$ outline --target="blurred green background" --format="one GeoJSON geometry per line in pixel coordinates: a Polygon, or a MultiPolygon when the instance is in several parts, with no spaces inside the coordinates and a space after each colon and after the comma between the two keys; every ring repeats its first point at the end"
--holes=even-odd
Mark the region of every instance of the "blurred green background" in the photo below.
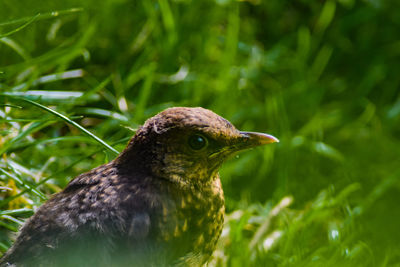
{"type": "Polygon", "coordinates": [[[385,0],[333,0],[323,1],[289,0],[210,1],[170,0],[146,1],[112,0],[58,1],[0,0],[0,252],[6,251],[15,238],[14,234],[26,218],[52,194],[60,190],[75,176],[112,159],[115,154],[71,123],[74,121],[120,152],[137,127],[147,118],[170,106],[201,106],[212,110],[229,120],[241,130],[266,132],[278,136],[280,143],[242,153],[228,161],[221,171],[227,206],[226,226],[210,266],[400,266],[400,2],[385,0]]]}

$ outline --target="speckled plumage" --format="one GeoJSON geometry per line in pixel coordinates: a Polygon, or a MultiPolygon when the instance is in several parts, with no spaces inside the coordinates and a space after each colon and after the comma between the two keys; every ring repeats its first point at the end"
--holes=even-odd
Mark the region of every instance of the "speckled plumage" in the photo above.
{"type": "Polygon", "coordinates": [[[226,158],[233,153],[246,148],[278,141],[272,137],[255,133],[240,132],[228,121],[208,110],[201,108],[172,108],[164,111],[146,121],[131,140],[125,150],[114,160],[77,177],[69,183],[67,187],[44,204],[24,226],[14,245],[0,261],[0,266],[7,266],[13,264],[17,266],[128,266],[201,265],[206,262],[214,250],[222,229],[224,212],[224,200],[218,169],[226,158]],[[206,147],[198,150],[191,148],[187,141],[194,135],[199,135],[208,141],[206,147]]]}

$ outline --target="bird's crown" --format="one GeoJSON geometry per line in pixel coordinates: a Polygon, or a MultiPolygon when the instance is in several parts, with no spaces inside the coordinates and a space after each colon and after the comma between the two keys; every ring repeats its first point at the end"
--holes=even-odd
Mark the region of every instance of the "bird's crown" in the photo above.
{"type": "Polygon", "coordinates": [[[240,132],[228,121],[210,110],[199,107],[192,108],[186,107],[174,107],[165,110],[153,117],[147,120],[141,130],[150,133],[162,134],[173,129],[180,130],[195,130],[203,132],[208,135],[217,137],[220,136],[239,136],[240,132]]]}

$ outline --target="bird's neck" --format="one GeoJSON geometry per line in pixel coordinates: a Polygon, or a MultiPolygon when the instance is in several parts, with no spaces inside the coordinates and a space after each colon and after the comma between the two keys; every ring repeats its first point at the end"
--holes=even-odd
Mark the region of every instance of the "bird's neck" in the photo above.
{"type": "Polygon", "coordinates": [[[154,160],[154,156],[151,150],[148,146],[145,141],[140,141],[142,140],[138,136],[134,136],[130,141],[126,148],[124,149],[114,161],[119,168],[127,171],[139,173],[143,173],[150,174],[149,171],[151,162],[154,160]]]}

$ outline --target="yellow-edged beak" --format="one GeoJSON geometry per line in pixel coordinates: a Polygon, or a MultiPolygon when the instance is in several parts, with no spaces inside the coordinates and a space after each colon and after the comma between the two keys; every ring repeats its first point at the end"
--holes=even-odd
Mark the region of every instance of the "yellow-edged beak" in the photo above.
{"type": "Polygon", "coordinates": [[[243,138],[243,142],[246,147],[246,144],[250,147],[262,145],[279,142],[279,140],[275,137],[271,135],[263,133],[253,132],[243,132],[243,131],[239,133],[241,134],[243,138]]]}

